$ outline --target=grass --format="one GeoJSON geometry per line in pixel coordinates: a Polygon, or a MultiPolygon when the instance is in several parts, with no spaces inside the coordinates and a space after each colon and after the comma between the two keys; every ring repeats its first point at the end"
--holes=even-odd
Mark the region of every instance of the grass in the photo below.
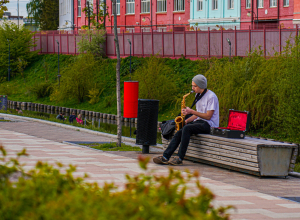
{"type": "Polygon", "coordinates": [[[92,143],[86,144],[88,143],[83,143],[79,145],[82,145],[87,146],[92,148],[104,151],[141,151],[142,149],[138,147],[135,147],[121,143],[121,147],[117,147],[116,143],[106,143],[102,144],[96,143],[92,143]]]}

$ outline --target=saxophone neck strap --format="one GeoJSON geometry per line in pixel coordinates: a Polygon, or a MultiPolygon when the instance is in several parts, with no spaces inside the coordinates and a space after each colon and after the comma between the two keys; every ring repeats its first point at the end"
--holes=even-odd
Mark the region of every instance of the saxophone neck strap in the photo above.
{"type": "Polygon", "coordinates": [[[189,108],[193,108],[196,103],[206,94],[207,90],[206,88],[201,94],[199,93],[197,94],[193,103],[191,107],[189,108]]]}

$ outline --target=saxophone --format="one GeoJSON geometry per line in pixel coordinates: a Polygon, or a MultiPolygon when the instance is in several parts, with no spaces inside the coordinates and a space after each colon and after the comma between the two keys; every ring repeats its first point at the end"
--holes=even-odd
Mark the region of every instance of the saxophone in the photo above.
{"type": "Polygon", "coordinates": [[[182,102],[181,103],[181,116],[177,116],[175,119],[175,124],[176,122],[175,129],[177,131],[179,131],[185,124],[185,115],[182,114],[182,109],[186,108],[185,100],[187,96],[191,94],[192,93],[194,93],[194,91],[191,91],[191,92],[184,95],[183,98],[182,102]]]}

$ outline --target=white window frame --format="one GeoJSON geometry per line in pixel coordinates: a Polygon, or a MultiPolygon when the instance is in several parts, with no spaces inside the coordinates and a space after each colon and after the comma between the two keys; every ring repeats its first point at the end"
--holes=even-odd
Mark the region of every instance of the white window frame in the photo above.
{"type": "Polygon", "coordinates": [[[135,14],[135,0],[126,0],[126,14],[135,14]]]}
{"type": "Polygon", "coordinates": [[[167,0],[157,0],[157,12],[167,12],[167,0]]]}
{"type": "Polygon", "coordinates": [[[150,0],[141,0],[141,13],[150,13],[150,0]]]}
{"type": "Polygon", "coordinates": [[[212,0],[212,10],[218,10],[218,0],[212,0]]]}
{"type": "Polygon", "coordinates": [[[283,0],[283,5],[284,7],[288,7],[289,5],[289,0],[283,0]]]}
{"type": "Polygon", "coordinates": [[[79,0],[77,2],[78,4],[77,8],[78,10],[77,17],[81,17],[81,0],[79,0]]]}
{"type": "Polygon", "coordinates": [[[147,27],[143,27],[140,29],[144,32],[151,32],[150,26],[149,28],[147,27]]]}
{"type": "Polygon", "coordinates": [[[166,32],[167,31],[167,27],[157,27],[157,31],[160,32],[166,32]]]}
{"type": "Polygon", "coordinates": [[[120,0],[116,0],[116,14],[119,15],[120,15],[120,0]]]}
{"type": "Polygon", "coordinates": [[[135,33],[135,28],[126,28],[126,32],[127,31],[130,33],[135,33]]]}
{"type": "Polygon", "coordinates": [[[264,0],[258,0],[258,8],[264,8],[264,0]]]}
{"type": "Polygon", "coordinates": [[[185,0],[174,0],[174,11],[185,11],[185,0]]]}
{"type": "Polygon", "coordinates": [[[228,9],[234,9],[234,0],[228,0],[228,9]]]}
{"type": "Polygon", "coordinates": [[[270,0],[270,7],[277,7],[277,0],[270,0]]]}
{"type": "Polygon", "coordinates": [[[197,7],[198,12],[199,11],[203,11],[203,0],[198,0],[197,7]]]}
{"type": "Polygon", "coordinates": [[[251,8],[251,0],[246,0],[246,9],[247,9],[251,8]]]}

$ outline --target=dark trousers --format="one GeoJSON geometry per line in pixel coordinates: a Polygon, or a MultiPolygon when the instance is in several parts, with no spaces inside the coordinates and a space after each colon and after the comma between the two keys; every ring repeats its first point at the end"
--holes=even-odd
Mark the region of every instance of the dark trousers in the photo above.
{"type": "Polygon", "coordinates": [[[170,158],[180,144],[180,147],[178,153],[179,158],[183,160],[185,156],[189,143],[191,134],[209,134],[210,132],[210,125],[205,121],[201,120],[197,120],[186,125],[180,130],[176,132],[169,145],[165,151],[164,150],[163,156],[168,159],[170,158]]]}

